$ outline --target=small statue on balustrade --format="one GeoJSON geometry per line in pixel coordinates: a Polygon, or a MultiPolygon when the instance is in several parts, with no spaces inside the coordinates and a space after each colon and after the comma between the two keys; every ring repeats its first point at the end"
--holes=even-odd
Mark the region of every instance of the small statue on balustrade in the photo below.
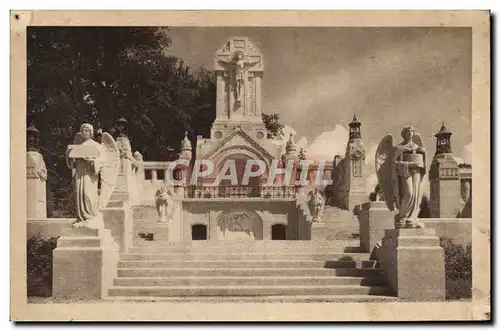
{"type": "Polygon", "coordinates": [[[309,204],[312,217],[312,222],[318,222],[322,220],[323,210],[324,212],[325,202],[326,200],[324,191],[319,188],[315,188],[315,189],[309,192],[308,195],[309,204]]]}
{"type": "Polygon", "coordinates": [[[400,228],[404,227],[409,228],[423,228],[423,223],[418,221],[418,217],[427,181],[423,181],[426,175],[426,153],[421,136],[415,132],[414,126],[407,126],[402,129],[401,135],[404,141],[394,147],[393,142],[393,138],[390,134],[384,137],[378,146],[375,157],[376,172],[381,189],[384,193],[384,197],[388,208],[392,211],[396,208],[398,212],[395,219],[395,227],[400,228]]]}
{"type": "Polygon", "coordinates": [[[172,210],[173,194],[170,189],[164,187],[156,191],[155,197],[156,207],[158,215],[158,222],[169,222],[171,218],[172,210]]]}

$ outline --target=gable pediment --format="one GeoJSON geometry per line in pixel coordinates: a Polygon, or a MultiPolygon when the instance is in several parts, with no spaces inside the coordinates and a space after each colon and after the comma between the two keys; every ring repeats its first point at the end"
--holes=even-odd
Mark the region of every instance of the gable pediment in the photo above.
{"type": "Polygon", "coordinates": [[[272,154],[263,146],[257,141],[247,134],[245,131],[240,128],[236,128],[236,129],[218,143],[210,150],[205,153],[202,157],[206,159],[212,159],[218,155],[220,151],[225,151],[229,150],[234,147],[235,153],[239,150],[244,149],[250,151],[264,159],[269,160],[273,158],[272,154]]]}

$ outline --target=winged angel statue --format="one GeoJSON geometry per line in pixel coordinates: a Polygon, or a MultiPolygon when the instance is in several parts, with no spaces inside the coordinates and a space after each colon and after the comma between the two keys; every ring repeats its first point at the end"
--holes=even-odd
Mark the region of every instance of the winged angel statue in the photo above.
{"type": "Polygon", "coordinates": [[[393,211],[397,208],[397,214],[395,218],[395,227],[400,228],[404,227],[409,228],[422,228],[424,224],[417,222],[424,191],[424,177],[426,174],[426,155],[421,136],[415,130],[413,126],[407,126],[402,129],[401,135],[404,141],[394,147],[392,134],[386,135],[381,141],[378,146],[375,157],[375,163],[378,180],[385,197],[385,201],[389,210],[393,211]]]}
{"type": "Polygon", "coordinates": [[[73,145],[69,145],[66,151],[66,158],[68,167],[72,169],[73,179],[76,197],[77,220],[73,223],[73,227],[103,228],[103,223],[102,216],[99,210],[107,205],[116,185],[120,163],[120,153],[116,142],[110,134],[106,132],[102,134],[101,144],[92,139],[94,132],[92,125],[85,123],[81,125],[80,130],[75,136],[73,145]],[[100,180],[100,191],[99,188],[99,178],[100,180]]]}

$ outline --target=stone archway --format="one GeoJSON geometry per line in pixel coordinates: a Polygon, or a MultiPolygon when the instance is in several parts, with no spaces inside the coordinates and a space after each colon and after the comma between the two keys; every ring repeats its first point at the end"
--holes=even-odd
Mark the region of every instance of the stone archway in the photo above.
{"type": "Polygon", "coordinates": [[[263,240],[263,222],[259,215],[253,211],[247,210],[233,210],[229,211],[223,212],[218,219],[217,226],[218,224],[218,234],[217,238],[220,240],[263,240]]]}

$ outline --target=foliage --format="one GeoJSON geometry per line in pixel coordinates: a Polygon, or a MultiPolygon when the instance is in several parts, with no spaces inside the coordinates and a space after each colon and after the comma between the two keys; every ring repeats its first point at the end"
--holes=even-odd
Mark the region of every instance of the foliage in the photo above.
{"type": "Polygon", "coordinates": [[[52,295],[52,264],[53,258],[52,254],[57,245],[57,238],[53,237],[48,239],[49,240],[42,239],[40,235],[29,238],[27,242],[27,296],[36,296],[47,297],[52,295]]]}
{"type": "Polygon", "coordinates": [[[456,244],[449,238],[445,237],[440,237],[440,246],[443,247],[445,255],[446,288],[446,296],[448,299],[471,298],[472,296],[472,248],[470,243],[464,247],[464,246],[456,244]]]}
{"type": "Polygon", "coordinates": [[[280,114],[273,113],[269,115],[264,113],[262,113],[262,119],[268,131],[268,138],[273,139],[280,135],[282,135],[284,126],[279,122],[280,118],[280,114]]]}
{"type": "Polygon", "coordinates": [[[81,124],[86,121],[94,125],[94,129],[111,130],[120,116],[128,120],[128,131],[133,149],[141,152],[145,160],[163,160],[171,147],[177,153],[186,130],[194,145],[197,134],[208,136],[212,122],[215,117],[215,78],[213,72],[203,69],[194,71],[182,60],[168,54],[168,48],[171,43],[167,28],[138,27],[28,27],[27,34],[28,125],[33,122],[40,131],[40,146],[48,171],[48,200],[53,203],[48,210],[60,210],[60,214],[51,216],[66,216],[74,214],[73,197],[70,172],[65,163],[64,154],[67,145],[71,143],[81,124]]]}

